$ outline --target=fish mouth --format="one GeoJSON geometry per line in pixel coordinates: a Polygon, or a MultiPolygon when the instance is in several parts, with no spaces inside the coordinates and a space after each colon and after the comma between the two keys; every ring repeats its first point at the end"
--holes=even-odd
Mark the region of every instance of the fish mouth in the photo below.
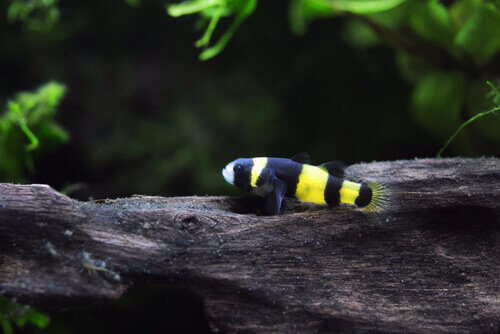
{"type": "Polygon", "coordinates": [[[222,174],[224,178],[229,184],[234,185],[234,178],[233,165],[234,164],[230,163],[222,170],[222,174]]]}

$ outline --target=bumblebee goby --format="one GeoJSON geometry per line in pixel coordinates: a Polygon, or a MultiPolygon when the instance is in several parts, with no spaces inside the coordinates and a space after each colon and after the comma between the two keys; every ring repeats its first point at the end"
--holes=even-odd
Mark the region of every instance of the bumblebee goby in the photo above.
{"type": "Polygon", "coordinates": [[[230,163],[222,170],[222,174],[227,182],[243,190],[266,198],[265,207],[266,212],[271,215],[279,214],[283,197],[296,198],[301,201],[336,207],[341,203],[355,205],[371,218],[386,211],[389,201],[389,194],[386,187],[380,183],[374,182],[355,183],[344,179],[344,171],[341,163],[334,161],[317,166],[311,165],[309,156],[303,152],[290,159],[265,157],[251,158],[239,158],[230,163]]]}

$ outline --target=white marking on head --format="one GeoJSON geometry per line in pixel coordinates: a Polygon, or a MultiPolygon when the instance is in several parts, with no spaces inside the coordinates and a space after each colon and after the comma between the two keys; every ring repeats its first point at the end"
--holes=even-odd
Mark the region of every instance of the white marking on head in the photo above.
{"type": "Polygon", "coordinates": [[[234,169],[233,171],[234,166],[234,162],[230,162],[232,163],[227,164],[225,168],[222,170],[222,174],[225,180],[232,185],[234,185],[234,169]]]}

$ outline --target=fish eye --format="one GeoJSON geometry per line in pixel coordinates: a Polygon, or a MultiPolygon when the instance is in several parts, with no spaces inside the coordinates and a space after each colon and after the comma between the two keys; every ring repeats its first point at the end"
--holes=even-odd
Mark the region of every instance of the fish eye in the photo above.
{"type": "Polygon", "coordinates": [[[233,168],[233,171],[236,173],[238,173],[242,171],[242,166],[238,164],[239,165],[235,165],[233,168]]]}

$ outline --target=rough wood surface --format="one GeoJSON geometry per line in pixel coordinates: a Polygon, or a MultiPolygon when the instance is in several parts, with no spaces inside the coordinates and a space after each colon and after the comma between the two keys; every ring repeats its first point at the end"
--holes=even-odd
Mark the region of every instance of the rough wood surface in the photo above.
{"type": "Polygon", "coordinates": [[[350,178],[384,181],[393,189],[395,199],[392,213],[381,223],[370,222],[358,211],[344,206],[338,209],[318,208],[286,199],[283,214],[271,217],[263,216],[262,199],[251,197],[236,198],[222,197],[137,197],[99,202],[79,202],[62,195],[46,185],[26,185],[0,184],[0,292],[23,302],[39,305],[76,305],[119,297],[130,285],[167,282],[193,291],[203,298],[207,316],[213,330],[225,332],[406,332],[495,333],[500,331],[500,159],[430,159],[360,164],[349,167],[350,178]]]}

